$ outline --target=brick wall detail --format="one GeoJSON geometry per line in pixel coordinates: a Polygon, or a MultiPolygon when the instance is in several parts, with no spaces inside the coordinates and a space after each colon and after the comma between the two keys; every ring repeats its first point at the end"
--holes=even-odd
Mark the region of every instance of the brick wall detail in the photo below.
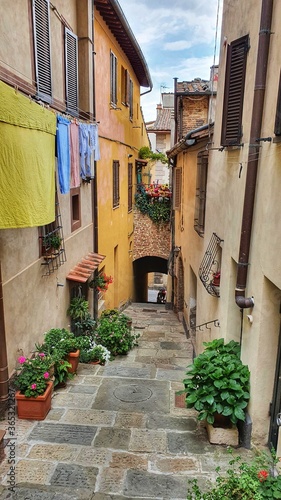
{"type": "Polygon", "coordinates": [[[170,227],[170,223],[160,224],[160,225],[153,223],[151,219],[137,210],[134,210],[134,240],[133,261],[143,257],[159,257],[164,259],[168,259],[171,245],[170,241],[171,237],[170,227]]]}

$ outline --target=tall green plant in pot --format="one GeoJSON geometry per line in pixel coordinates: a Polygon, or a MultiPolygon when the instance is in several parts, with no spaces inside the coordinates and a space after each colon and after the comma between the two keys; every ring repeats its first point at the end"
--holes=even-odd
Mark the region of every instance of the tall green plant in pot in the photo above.
{"type": "Polygon", "coordinates": [[[198,420],[205,420],[210,424],[216,424],[215,419],[218,414],[228,418],[234,425],[240,420],[245,421],[245,411],[250,396],[249,392],[250,386],[249,384],[250,376],[249,368],[240,361],[240,345],[234,341],[224,344],[224,339],[217,339],[208,343],[204,343],[205,348],[204,352],[194,359],[193,364],[188,367],[185,379],[183,381],[185,388],[181,393],[186,393],[186,404],[188,408],[193,408],[198,411],[198,420]]]}

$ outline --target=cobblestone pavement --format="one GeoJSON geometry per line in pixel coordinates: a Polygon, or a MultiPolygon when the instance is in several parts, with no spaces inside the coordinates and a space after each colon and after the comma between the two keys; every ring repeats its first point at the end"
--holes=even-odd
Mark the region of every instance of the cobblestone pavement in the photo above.
{"type": "MultiPolygon", "coordinates": [[[[17,486],[12,494],[8,488],[8,475],[11,466],[8,462],[10,448],[6,446],[5,451],[6,459],[0,464],[0,498],[20,500],[73,500],[80,499],[111,500],[142,500],[181,500],[186,498],[187,480],[197,477],[200,484],[214,478],[214,470],[219,464],[224,470],[230,460],[225,446],[209,445],[205,428],[197,422],[196,413],[184,407],[184,397],[175,394],[181,389],[186,366],[192,362],[192,346],[175,314],[163,305],[149,304],[132,304],[124,312],[133,318],[133,329],[140,334],[139,345],[126,356],[119,356],[105,366],[80,364],[75,378],[67,384],[67,388],[54,391],[51,411],[43,422],[16,420],[16,459],[15,476],[17,486]]],[[[241,449],[238,453],[247,457],[249,451],[241,449]]],[[[7,422],[1,421],[0,428],[5,430],[7,422]]]]}

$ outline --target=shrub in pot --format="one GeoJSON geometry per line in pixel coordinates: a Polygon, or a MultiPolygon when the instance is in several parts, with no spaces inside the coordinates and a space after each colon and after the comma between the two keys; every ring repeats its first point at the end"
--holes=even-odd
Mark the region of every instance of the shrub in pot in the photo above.
{"type": "Polygon", "coordinates": [[[94,339],[96,343],[105,346],[113,355],[126,354],[137,344],[137,340],[139,336],[133,333],[129,324],[130,318],[123,313],[115,309],[104,311],[98,321],[94,334],[94,339]]]}
{"type": "Polygon", "coordinates": [[[216,415],[221,415],[228,418],[235,425],[238,420],[245,421],[245,410],[247,406],[249,398],[249,385],[250,373],[248,367],[241,362],[240,357],[240,345],[234,341],[224,344],[224,339],[216,339],[212,341],[204,344],[205,348],[204,352],[194,359],[193,364],[188,367],[185,379],[183,381],[185,388],[181,393],[186,393],[186,404],[188,408],[193,408],[198,411],[198,420],[205,420],[210,424],[214,424],[216,415]]]}
{"type": "Polygon", "coordinates": [[[91,334],[95,326],[96,322],[91,316],[89,310],[89,304],[87,300],[83,297],[75,297],[71,299],[71,301],[67,313],[71,319],[71,328],[76,336],[87,334],[91,334]]]}

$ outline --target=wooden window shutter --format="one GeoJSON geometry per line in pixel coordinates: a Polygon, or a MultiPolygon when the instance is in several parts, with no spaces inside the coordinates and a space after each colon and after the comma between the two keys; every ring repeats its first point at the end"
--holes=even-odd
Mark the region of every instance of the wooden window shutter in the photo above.
{"type": "Polygon", "coordinates": [[[33,0],[33,19],[34,37],[35,59],[35,66],[37,90],[37,94],[40,99],[49,103],[51,102],[52,94],[51,62],[50,39],[50,17],[49,0],[33,0]]]}
{"type": "Polygon", "coordinates": [[[130,78],[129,85],[129,115],[131,121],[133,118],[133,82],[130,78]]]}
{"type": "Polygon", "coordinates": [[[132,163],[128,163],[128,212],[130,212],[132,211],[133,203],[133,165],[132,163]]]}
{"type": "Polygon", "coordinates": [[[195,204],[194,227],[195,231],[201,236],[204,236],[205,220],[206,194],[207,185],[208,163],[208,152],[204,151],[199,153],[197,157],[197,169],[196,192],[195,204]]]}
{"type": "Polygon", "coordinates": [[[225,81],[224,104],[222,126],[221,144],[224,146],[239,145],[242,135],[242,117],[245,81],[247,53],[249,49],[249,36],[247,35],[237,40],[233,41],[228,47],[225,81]]]}
{"type": "Polygon", "coordinates": [[[280,136],[281,134],[281,73],[280,71],[279,86],[278,95],[277,104],[275,121],[275,125],[274,132],[276,136],[280,136]]]}
{"type": "Polygon", "coordinates": [[[117,59],[113,52],[110,52],[110,99],[111,105],[117,106],[117,59]]]}
{"type": "Polygon", "coordinates": [[[175,209],[179,209],[181,204],[181,192],[182,174],[182,169],[180,168],[176,168],[175,173],[175,192],[174,205],[175,209]]]}
{"type": "Polygon", "coordinates": [[[77,36],[73,33],[67,28],[65,28],[65,63],[66,85],[66,107],[67,111],[71,114],[78,115],[78,42],[77,36]]]}
{"type": "Polygon", "coordinates": [[[114,160],[113,163],[113,206],[114,208],[119,206],[119,197],[120,199],[119,190],[119,161],[114,160]]]}

